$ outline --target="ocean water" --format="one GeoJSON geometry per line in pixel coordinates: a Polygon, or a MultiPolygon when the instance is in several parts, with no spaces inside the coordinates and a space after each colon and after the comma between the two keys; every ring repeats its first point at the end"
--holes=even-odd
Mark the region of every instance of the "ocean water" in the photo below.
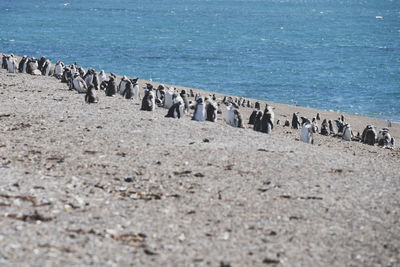
{"type": "Polygon", "coordinates": [[[384,119],[400,121],[400,1],[396,0],[163,0],[142,1],[122,0],[93,0],[89,1],[73,0],[0,0],[0,52],[39,57],[43,55],[55,61],[59,59],[68,64],[78,61],[80,65],[119,74],[172,84],[271,101],[337,111],[384,119]]]}

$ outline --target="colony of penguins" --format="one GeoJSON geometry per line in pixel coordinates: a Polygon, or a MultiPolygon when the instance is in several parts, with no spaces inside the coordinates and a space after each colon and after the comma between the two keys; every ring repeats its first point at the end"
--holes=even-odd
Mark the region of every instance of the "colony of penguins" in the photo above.
{"type": "MultiPolygon", "coordinates": [[[[90,67],[87,71],[76,63],[66,66],[61,60],[54,64],[44,56],[39,59],[32,57],[24,56],[20,59],[13,55],[2,54],[1,67],[11,73],[27,73],[33,75],[54,76],[62,82],[68,84],[70,90],[75,90],[79,93],[84,94],[86,103],[97,103],[99,99],[96,92],[104,92],[105,96],[110,97],[118,95],[125,99],[141,100],[141,111],[154,111],[156,106],[168,109],[165,117],[176,118],[181,118],[190,112],[188,110],[194,110],[192,119],[196,121],[207,121],[216,122],[218,114],[222,114],[222,106],[225,106],[224,121],[234,127],[244,128],[242,116],[240,112],[241,107],[253,109],[248,124],[252,125],[255,131],[271,134],[275,124],[280,125],[280,120],[275,121],[274,108],[267,103],[263,112],[259,102],[253,103],[249,100],[227,96],[218,100],[215,94],[204,97],[190,89],[189,94],[184,90],[179,91],[173,87],[167,87],[161,84],[156,89],[148,82],[143,88],[144,94],[141,98],[138,78],[130,79],[124,75],[117,85],[117,76],[112,73],[106,75],[104,71],[97,72],[90,67]]],[[[377,144],[385,148],[394,148],[396,140],[389,134],[390,120],[387,127],[377,131],[373,125],[367,125],[362,134],[354,135],[350,124],[346,123],[343,115],[334,121],[336,128],[331,120],[323,119],[320,128],[318,125],[321,120],[319,113],[310,121],[307,117],[301,117],[297,112],[292,115],[292,121],[287,120],[281,125],[295,129],[300,129],[300,140],[306,143],[314,144],[313,134],[318,133],[322,135],[342,138],[346,141],[356,141],[371,145],[377,144]]]]}

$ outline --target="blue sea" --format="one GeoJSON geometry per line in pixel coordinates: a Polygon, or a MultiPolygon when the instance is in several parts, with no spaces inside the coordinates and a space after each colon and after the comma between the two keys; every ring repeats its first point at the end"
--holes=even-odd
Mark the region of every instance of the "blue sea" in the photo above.
{"type": "Polygon", "coordinates": [[[377,118],[400,121],[400,0],[160,0],[144,1],[122,0],[0,0],[0,52],[39,57],[44,55],[54,61],[63,60],[67,65],[76,61],[85,68],[92,67],[99,70],[172,84],[271,101],[343,112],[377,118]]]}

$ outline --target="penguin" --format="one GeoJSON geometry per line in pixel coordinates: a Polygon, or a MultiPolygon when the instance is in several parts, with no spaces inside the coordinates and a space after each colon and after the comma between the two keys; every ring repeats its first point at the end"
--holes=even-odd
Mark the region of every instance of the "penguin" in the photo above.
{"type": "Polygon", "coordinates": [[[138,78],[134,78],[136,79],[131,79],[131,82],[133,86],[133,95],[135,100],[140,100],[140,94],[139,85],[137,81],[138,81],[138,78]]]}
{"type": "Polygon", "coordinates": [[[375,128],[373,125],[367,125],[365,129],[363,131],[361,138],[361,142],[370,145],[374,145],[376,141],[377,136],[375,128]]]}
{"type": "Polygon", "coordinates": [[[255,108],[250,116],[248,124],[253,125],[254,125],[255,119],[258,112],[260,108],[260,103],[258,102],[255,103],[255,108]]]}
{"type": "Polygon", "coordinates": [[[297,114],[298,113],[293,113],[292,120],[292,125],[291,125],[293,129],[299,129],[300,124],[299,121],[297,114]]]}
{"type": "Polygon", "coordinates": [[[123,91],[123,95],[124,99],[131,99],[134,95],[132,82],[129,79],[126,83],[124,93],[123,91]]]}
{"type": "Polygon", "coordinates": [[[302,119],[302,124],[300,136],[300,140],[303,142],[310,144],[314,144],[313,133],[316,133],[316,130],[314,126],[307,118],[301,117],[302,119]]]}
{"type": "Polygon", "coordinates": [[[261,131],[261,123],[263,115],[263,112],[260,110],[258,110],[256,114],[254,123],[253,130],[257,131],[261,131]]]}
{"type": "Polygon", "coordinates": [[[335,134],[332,122],[331,120],[328,121],[329,129],[330,134],[335,134]]]}
{"type": "Polygon", "coordinates": [[[87,86],[89,86],[91,84],[95,85],[94,84],[94,76],[95,72],[94,69],[90,68],[89,68],[85,75],[84,74],[83,78],[87,86]]]}
{"type": "Polygon", "coordinates": [[[243,128],[243,123],[241,114],[239,110],[240,109],[236,109],[232,110],[234,111],[234,121],[233,125],[234,127],[243,128]]]}
{"type": "Polygon", "coordinates": [[[317,119],[314,117],[312,120],[312,124],[313,124],[316,130],[317,133],[318,131],[317,119]]]}
{"type": "Polygon", "coordinates": [[[392,125],[392,124],[390,120],[387,120],[387,126],[388,128],[393,126],[392,125]]]}
{"type": "Polygon", "coordinates": [[[387,128],[382,128],[379,132],[377,138],[377,142],[379,146],[386,147],[394,146],[394,138],[392,138],[389,132],[389,129],[387,128]]]}
{"type": "Polygon", "coordinates": [[[180,118],[184,116],[184,103],[182,98],[175,93],[173,96],[173,104],[169,109],[167,115],[164,117],[180,118]]]}
{"type": "Polygon", "coordinates": [[[271,134],[273,128],[274,122],[274,115],[273,108],[267,104],[266,105],[263,116],[261,120],[261,132],[268,133],[266,134],[271,134]]]}
{"type": "Polygon", "coordinates": [[[172,97],[174,93],[174,89],[175,88],[171,87],[169,89],[165,91],[164,102],[163,107],[167,109],[169,109],[173,104],[173,102],[172,97]]]}
{"type": "Polygon", "coordinates": [[[124,92],[126,88],[126,85],[129,80],[126,76],[123,76],[119,84],[118,89],[120,94],[123,95],[124,92]]]}
{"type": "Polygon", "coordinates": [[[42,75],[45,76],[52,76],[54,72],[54,66],[52,66],[51,61],[48,59],[47,59],[44,64],[42,68],[42,75]]]}
{"type": "Polygon", "coordinates": [[[230,103],[229,103],[226,108],[225,113],[225,119],[226,123],[232,126],[234,126],[234,121],[235,117],[233,105],[230,103]]]}
{"type": "Polygon", "coordinates": [[[206,105],[206,119],[207,121],[216,122],[217,120],[217,113],[218,107],[216,103],[212,101],[208,101],[206,105]]]}
{"type": "Polygon", "coordinates": [[[338,135],[339,133],[343,134],[344,132],[344,127],[345,125],[343,121],[339,118],[338,120],[335,120],[336,124],[338,130],[337,131],[338,135]]]}
{"type": "Polygon", "coordinates": [[[352,130],[350,125],[349,124],[345,124],[343,127],[343,131],[342,138],[346,141],[351,141],[353,136],[352,130]]]}
{"type": "Polygon", "coordinates": [[[101,85],[103,81],[107,80],[107,77],[104,71],[105,70],[101,70],[98,76],[98,82],[99,86],[101,85]]]}
{"type": "Polygon", "coordinates": [[[194,90],[190,89],[190,97],[194,97],[195,96],[193,91],[194,90]]]}
{"type": "Polygon", "coordinates": [[[8,63],[7,65],[8,57],[10,57],[4,54],[2,56],[2,61],[1,65],[2,69],[8,69],[8,63]]]}
{"type": "Polygon", "coordinates": [[[16,58],[11,54],[7,61],[8,73],[17,73],[17,71],[18,67],[16,58]]]}
{"type": "Polygon", "coordinates": [[[72,84],[73,84],[73,88],[79,93],[86,93],[88,88],[85,82],[81,76],[76,72],[77,73],[74,73],[72,84]]]}
{"type": "Polygon", "coordinates": [[[32,57],[32,58],[28,60],[27,70],[27,74],[28,73],[32,75],[35,75],[35,73],[38,69],[38,60],[36,58],[32,57]]]}
{"type": "Polygon", "coordinates": [[[192,119],[192,120],[199,121],[205,121],[207,116],[206,112],[205,105],[204,101],[202,97],[200,97],[196,100],[196,104],[195,109],[192,119]]]}
{"type": "Polygon", "coordinates": [[[153,89],[152,91],[152,86],[148,88],[150,89],[146,89],[145,92],[144,96],[142,100],[142,103],[141,110],[148,111],[154,111],[155,107],[155,95],[153,89]]]}
{"type": "Polygon", "coordinates": [[[184,110],[186,113],[189,112],[190,105],[188,99],[186,92],[183,88],[180,93],[180,97],[182,98],[184,106],[184,110]]]}
{"type": "Polygon", "coordinates": [[[320,120],[320,115],[321,114],[317,113],[316,118],[316,120],[320,120]]]}
{"type": "Polygon", "coordinates": [[[24,55],[20,62],[18,67],[18,71],[21,73],[26,73],[26,71],[28,60],[28,56],[24,55]]]}
{"type": "MultiPolygon", "coordinates": [[[[105,95],[108,96],[114,96],[116,93],[116,87],[115,80],[113,76],[110,76],[109,81],[108,80],[107,85],[105,91],[105,95]]],[[[104,84],[104,81],[103,82],[104,84]]]]}
{"type": "Polygon", "coordinates": [[[155,93],[156,99],[156,104],[161,107],[162,105],[163,107],[165,92],[165,88],[163,84],[160,84],[157,88],[155,93]]]}
{"type": "Polygon", "coordinates": [[[55,64],[54,76],[58,79],[62,79],[62,78],[64,71],[65,66],[63,62],[61,61],[57,61],[56,66],[55,64]]]}
{"type": "Polygon", "coordinates": [[[290,125],[290,124],[289,120],[285,120],[285,122],[283,126],[285,127],[289,127],[290,125]]]}
{"type": "Polygon", "coordinates": [[[330,132],[328,123],[326,119],[324,119],[321,125],[321,129],[320,134],[323,135],[327,136],[330,135],[330,132]]]}
{"type": "Polygon", "coordinates": [[[94,90],[94,85],[92,84],[91,83],[88,87],[85,97],[85,102],[89,104],[90,103],[98,103],[98,98],[94,90]]]}
{"type": "Polygon", "coordinates": [[[46,61],[46,57],[44,56],[42,56],[39,61],[38,64],[38,68],[41,73],[43,71],[43,67],[46,61]]]}

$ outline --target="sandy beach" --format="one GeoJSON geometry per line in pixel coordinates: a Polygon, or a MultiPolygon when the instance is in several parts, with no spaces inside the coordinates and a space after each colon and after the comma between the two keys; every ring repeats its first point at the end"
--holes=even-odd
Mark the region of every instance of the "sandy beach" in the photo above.
{"type": "MultiPolygon", "coordinates": [[[[106,97],[103,91],[98,91],[99,104],[86,104],[83,95],[71,90],[54,77],[34,76],[27,74],[10,74],[0,69],[0,265],[15,266],[265,266],[398,266],[400,262],[400,148],[388,149],[316,134],[314,146],[299,141],[300,130],[283,127],[282,122],[291,119],[293,111],[312,119],[318,111],[323,119],[337,119],[341,114],[333,112],[268,102],[275,108],[275,120],[280,120],[282,125],[276,125],[271,135],[255,131],[247,124],[252,108],[240,108],[245,128],[234,128],[225,123],[221,114],[216,123],[192,121],[190,113],[180,119],[165,118],[167,110],[159,107],[153,112],[140,111],[140,101],[124,100],[120,95],[106,97]]],[[[344,114],[354,131],[362,133],[366,125],[373,124],[379,129],[388,126],[386,121],[344,114]]],[[[400,123],[391,123],[390,134],[400,143],[400,123]]],[[[209,92],[193,89],[205,96],[209,92]]],[[[140,88],[148,81],[139,80],[140,88]]],[[[266,102],[260,101],[263,109],[266,102]]]]}

